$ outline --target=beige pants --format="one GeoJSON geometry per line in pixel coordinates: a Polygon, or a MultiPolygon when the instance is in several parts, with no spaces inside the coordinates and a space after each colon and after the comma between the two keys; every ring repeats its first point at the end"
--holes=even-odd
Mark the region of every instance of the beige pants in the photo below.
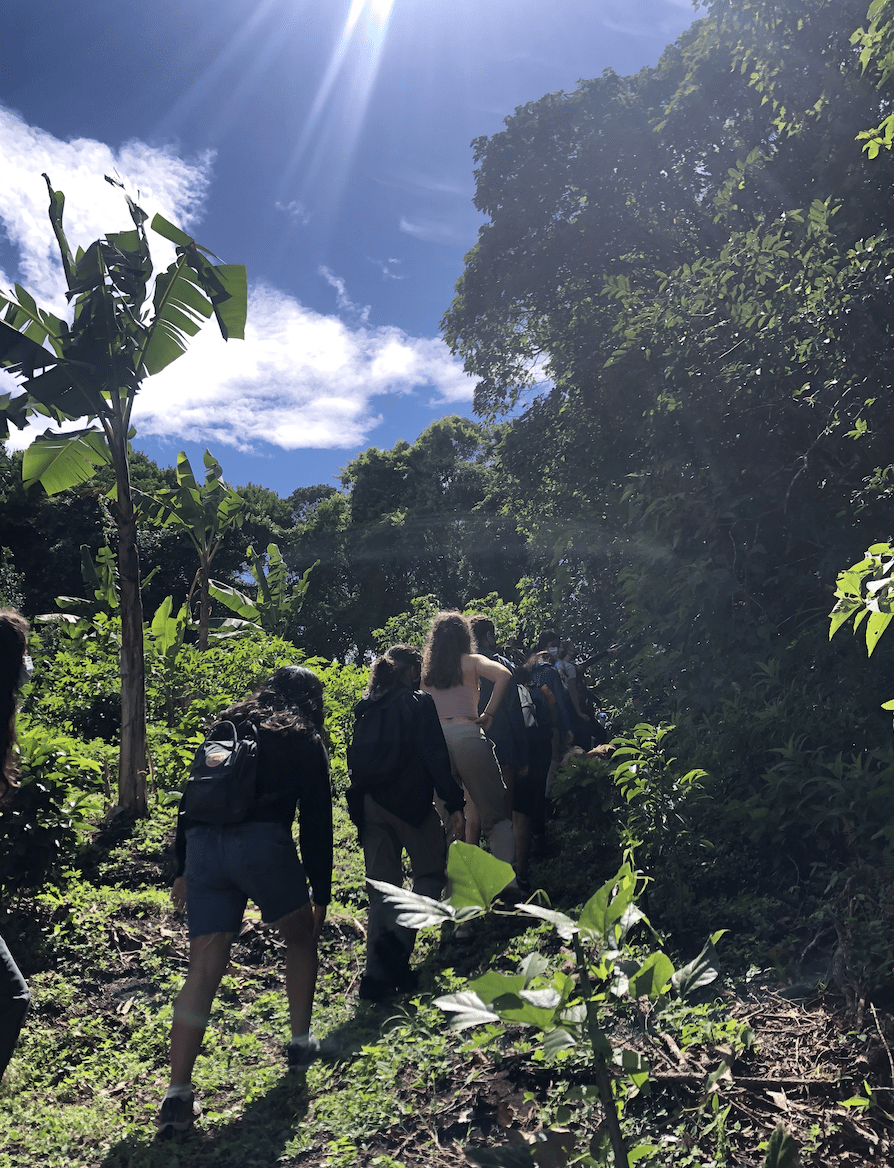
{"type": "Polygon", "coordinates": [[[478,725],[470,721],[441,723],[454,772],[479,811],[483,831],[488,835],[491,851],[497,857],[513,865],[515,858],[515,844],[508,795],[492,745],[478,725]]]}

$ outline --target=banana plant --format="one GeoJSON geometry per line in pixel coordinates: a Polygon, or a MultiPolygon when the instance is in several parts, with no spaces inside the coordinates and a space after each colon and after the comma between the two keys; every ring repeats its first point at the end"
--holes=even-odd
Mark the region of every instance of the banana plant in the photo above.
{"type": "Polygon", "coordinates": [[[99,466],[112,466],[114,474],[111,508],[116,525],[122,635],[121,664],[121,733],[118,804],[133,815],[147,814],[146,781],[145,672],[143,653],[143,623],[136,535],[137,518],[129,472],[132,409],[143,381],[180,357],[199,328],[213,315],[224,339],[243,338],[247,303],[246,268],[210,262],[217,258],[158,213],[151,219],[151,230],[175,245],[175,261],[155,275],[146,229],[148,215],[125,193],[134,229],[109,234],[72,253],[63,225],[64,197],[44,174],[49,194],[49,216],[60,254],[72,319],[63,319],[41,308],[20,284],[0,296],[0,365],[17,377],[24,392],[0,396],[0,441],[8,436],[10,423],[22,429],[29,419],[42,416],[54,423],[29,446],[22,465],[25,484],[40,482],[50,495],[90,480],[99,466]],[[85,423],[79,428],[65,428],[72,420],[85,423]]]}
{"type": "Polygon", "coordinates": [[[236,614],[246,627],[257,627],[272,635],[285,636],[300,613],[309,584],[311,573],[319,561],[310,566],[298,580],[290,583],[288,568],[277,545],[273,542],[267,546],[267,564],[265,569],[264,559],[250,546],[247,553],[251,572],[257,586],[257,594],[254,599],[238,589],[210,580],[210,595],[236,614]]]}
{"type": "Polygon", "coordinates": [[[207,648],[210,624],[211,594],[210,567],[228,532],[242,523],[245,510],[245,500],[223,480],[222,467],[207,449],[204,454],[205,478],[203,484],[197,481],[185,451],[178,453],[176,471],[177,488],[161,489],[152,496],[143,496],[150,521],[159,526],[177,527],[185,531],[194,547],[198,558],[198,567],[186,599],[187,610],[192,611],[192,598],[198,586],[199,594],[198,648],[202,652],[207,648]]]}

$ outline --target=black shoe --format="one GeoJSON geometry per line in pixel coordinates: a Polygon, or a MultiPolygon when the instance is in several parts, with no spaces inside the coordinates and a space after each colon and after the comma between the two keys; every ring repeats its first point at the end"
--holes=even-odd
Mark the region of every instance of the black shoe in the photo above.
{"type": "Polygon", "coordinates": [[[373,1002],[381,1002],[389,1000],[395,996],[395,987],[390,983],[368,975],[363,975],[358,988],[358,997],[362,1000],[373,1002]]]}
{"type": "Polygon", "coordinates": [[[418,990],[419,984],[419,975],[417,971],[407,966],[399,975],[395,977],[394,986],[397,993],[402,994],[414,993],[418,990]]]}
{"type": "Polygon", "coordinates": [[[314,1035],[309,1033],[308,1042],[289,1043],[286,1048],[288,1069],[292,1070],[305,1068],[318,1058],[320,1053],[320,1040],[314,1035]]]}
{"type": "Polygon", "coordinates": [[[187,1097],[175,1096],[167,1098],[163,1101],[156,1120],[156,1124],[159,1136],[163,1137],[170,1136],[174,1131],[181,1132],[191,1127],[195,1120],[201,1113],[201,1106],[195,1101],[194,1094],[190,1093],[187,1097]]]}

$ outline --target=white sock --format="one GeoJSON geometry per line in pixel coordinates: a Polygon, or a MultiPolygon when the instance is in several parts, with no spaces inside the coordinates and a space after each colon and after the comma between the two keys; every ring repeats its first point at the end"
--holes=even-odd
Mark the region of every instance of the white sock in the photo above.
{"type": "Polygon", "coordinates": [[[188,1098],[193,1092],[192,1083],[178,1084],[171,1083],[166,1092],[164,1098],[165,1100],[176,1097],[183,1098],[188,1098]]]}

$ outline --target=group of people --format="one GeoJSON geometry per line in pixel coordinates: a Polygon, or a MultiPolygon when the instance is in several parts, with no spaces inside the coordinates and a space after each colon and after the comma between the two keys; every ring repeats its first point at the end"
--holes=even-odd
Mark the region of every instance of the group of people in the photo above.
{"type": "MultiPolygon", "coordinates": [[[[402,884],[402,852],[408,854],[413,891],[437,899],[445,888],[447,847],[453,839],[476,845],[484,832],[492,853],[514,869],[503,895],[511,902],[527,895],[532,834],[542,829],[549,780],[569,748],[593,750],[595,725],[581,703],[574,667],[574,646],[551,631],[542,634],[531,657],[521,666],[498,654],[495,629],[490,619],[445,611],[434,618],[423,653],[409,645],[394,645],[374,661],[366,693],[355,709],[355,734],[349,753],[348,811],[358,831],[368,880],[402,884]]],[[[284,666],[245,699],[223,711],[214,725],[228,724],[254,744],[253,799],[238,822],[207,822],[191,813],[186,793],[178,817],[175,844],[177,867],[171,895],[176,908],[187,908],[190,967],[173,1009],[169,1083],[156,1122],[161,1133],[186,1130],[200,1112],[191,1080],[213,1002],[249,898],[259,907],[263,921],[276,927],[285,946],[285,981],[291,1031],[286,1060],[292,1068],[307,1066],[320,1051],[310,1025],[318,963],[317,948],[330,897],[333,859],[332,810],[322,682],[304,666],[284,666]],[[300,858],[291,832],[298,813],[300,858]]],[[[415,933],[398,925],[383,895],[370,885],[366,963],[358,996],[378,1002],[415,987],[415,974],[410,965],[415,933]]],[[[18,613],[0,610],[0,775],[4,793],[13,782],[16,692],[26,674],[28,625],[18,613]]],[[[0,938],[0,1075],[11,1055],[29,1001],[28,987],[0,938]]]]}

